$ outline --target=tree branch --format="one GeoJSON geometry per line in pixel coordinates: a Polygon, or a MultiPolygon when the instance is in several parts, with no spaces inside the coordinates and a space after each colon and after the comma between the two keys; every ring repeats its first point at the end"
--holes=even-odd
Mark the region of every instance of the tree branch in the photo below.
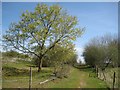
{"type": "MultiPolygon", "coordinates": [[[[47,36],[47,35],[49,32],[51,27],[57,16],[58,15],[55,15],[53,21],[52,21],[48,23],[46,29],[47,27],[47,33],[46,31],[44,39],[42,43],[41,50],[42,50],[46,40],[47,36]]],[[[43,23],[44,23],[44,22],[43,21],[43,23]]]]}
{"type": "Polygon", "coordinates": [[[13,47],[20,51],[24,53],[31,53],[38,57],[41,57],[39,55],[34,52],[31,51],[18,43],[16,43],[20,45],[19,46],[23,49],[22,51],[19,47],[15,46],[15,45],[12,40],[9,39],[13,47]],[[27,51],[26,52],[26,50],[27,50],[27,51]]]}
{"type": "Polygon", "coordinates": [[[38,46],[39,44],[41,48],[41,45],[39,41],[37,40],[33,34],[34,33],[30,33],[35,40],[38,44],[38,46]]]}
{"type": "Polygon", "coordinates": [[[62,35],[59,39],[54,42],[52,46],[49,47],[43,54],[43,56],[57,44],[55,43],[58,43],[61,39],[67,37],[62,35]]]}

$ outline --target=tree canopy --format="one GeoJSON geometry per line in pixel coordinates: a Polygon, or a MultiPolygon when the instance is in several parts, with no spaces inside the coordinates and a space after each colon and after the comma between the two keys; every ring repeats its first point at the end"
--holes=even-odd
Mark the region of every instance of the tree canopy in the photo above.
{"type": "Polygon", "coordinates": [[[38,57],[39,58],[38,63],[38,72],[41,70],[42,66],[42,59],[46,54],[46,53],[58,44],[63,45],[66,47],[69,45],[73,44],[73,41],[77,39],[76,38],[82,35],[83,31],[83,30],[76,26],[78,23],[77,17],[70,15],[58,5],[53,5],[49,6],[46,4],[38,4],[33,12],[25,11],[21,16],[21,18],[19,22],[15,23],[11,23],[11,24],[8,31],[7,31],[5,35],[3,35],[4,40],[4,44],[9,47],[14,48],[24,53],[30,53],[38,57]],[[36,53],[36,47],[39,48],[39,52],[36,53]]]}

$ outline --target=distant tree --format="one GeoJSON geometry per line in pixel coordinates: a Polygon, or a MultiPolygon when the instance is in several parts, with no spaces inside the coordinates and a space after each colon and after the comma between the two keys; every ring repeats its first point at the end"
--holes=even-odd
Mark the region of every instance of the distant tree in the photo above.
{"type": "Polygon", "coordinates": [[[118,53],[118,39],[117,38],[113,38],[113,39],[108,45],[108,56],[113,67],[115,67],[119,66],[118,53]]]}
{"type": "Polygon", "coordinates": [[[29,55],[20,53],[16,51],[10,50],[11,51],[2,52],[2,56],[4,57],[8,57],[12,58],[16,57],[17,58],[29,58],[29,55]]]}
{"type": "Polygon", "coordinates": [[[38,61],[38,72],[41,70],[42,66],[42,59],[46,54],[49,51],[57,44],[60,43],[62,44],[64,42],[69,44],[70,43],[83,33],[83,29],[81,29],[77,27],[76,26],[78,22],[76,17],[74,16],[69,15],[66,11],[61,8],[60,6],[56,5],[49,6],[45,4],[38,4],[36,7],[34,12],[29,12],[27,11],[22,14],[21,19],[18,23],[12,23],[9,29],[3,37],[4,39],[4,43],[8,45],[5,46],[10,46],[24,53],[30,53],[39,58],[38,61]],[[33,47],[38,46],[40,51],[38,52],[40,53],[36,53],[33,48],[33,47]],[[46,47],[48,48],[45,48],[46,47]]]}
{"type": "Polygon", "coordinates": [[[118,60],[118,44],[117,37],[110,35],[106,35],[104,36],[99,38],[95,38],[91,40],[89,44],[85,47],[85,51],[84,51],[83,55],[85,59],[85,61],[87,64],[93,66],[91,67],[96,67],[96,66],[102,69],[103,70],[110,64],[115,67],[117,66],[118,60]]]}
{"type": "Polygon", "coordinates": [[[96,50],[97,52],[97,48],[93,46],[87,46],[85,49],[84,53],[83,54],[83,55],[85,59],[86,64],[90,65],[91,67],[95,67],[95,62],[97,62],[95,55],[97,54],[96,50]]]}
{"type": "Polygon", "coordinates": [[[18,57],[19,55],[19,53],[15,51],[11,50],[10,51],[4,52],[1,54],[5,57],[18,57]]]}
{"type": "Polygon", "coordinates": [[[67,63],[70,65],[75,66],[77,64],[77,60],[78,56],[76,53],[77,52],[72,52],[71,55],[72,53],[71,57],[67,63]]]}

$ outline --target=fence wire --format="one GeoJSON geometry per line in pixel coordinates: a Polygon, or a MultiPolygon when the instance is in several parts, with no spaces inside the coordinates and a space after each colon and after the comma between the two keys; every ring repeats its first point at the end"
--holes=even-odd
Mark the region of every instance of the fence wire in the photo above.
{"type": "Polygon", "coordinates": [[[98,69],[98,78],[104,81],[105,81],[109,88],[118,88],[118,68],[107,68],[104,70],[98,69]]]}

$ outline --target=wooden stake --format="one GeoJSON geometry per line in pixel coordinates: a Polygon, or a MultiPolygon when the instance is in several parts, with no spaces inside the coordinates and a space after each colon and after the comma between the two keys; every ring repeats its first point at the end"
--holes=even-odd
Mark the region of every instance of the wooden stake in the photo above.
{"type": "Polygon", "coordinates": [[[29,90],[31,90],[32,84],[32,68],[30,66],[30,72],[29,83],[29,90]]]}
{"type": "Polygon", "coordinates": [[[114,90],[115,80],[115,73],[114,71],[113,78],[113,90],[114,90]]]}

